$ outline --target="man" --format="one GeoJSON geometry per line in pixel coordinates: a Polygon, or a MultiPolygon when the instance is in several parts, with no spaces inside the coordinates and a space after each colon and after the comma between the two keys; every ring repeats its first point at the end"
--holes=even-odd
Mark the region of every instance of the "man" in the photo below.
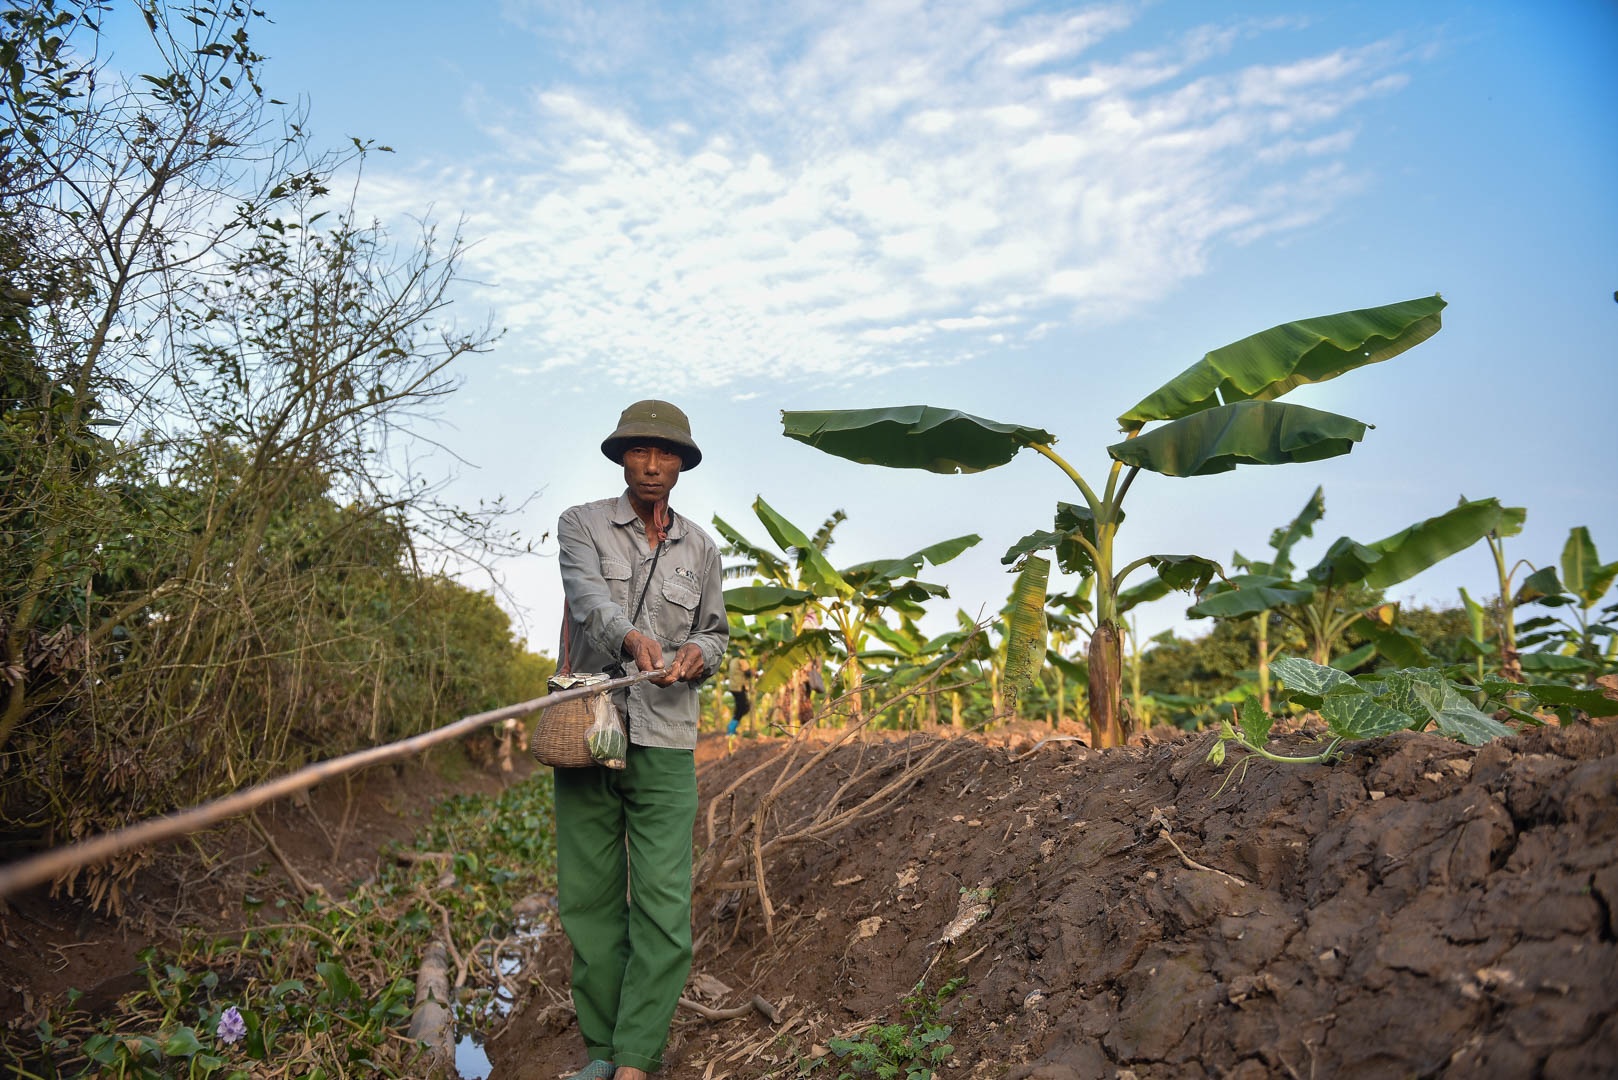
{"type": "Polygon", "coordinates": [[[735,737],[738,733],[740,724],[750,710],[750,690],[752,678],[752,666],[745,656],[738,654],[730,660],[727,676],[728,687],[733,699],[733,713],[726,730],[727,737],[735,737]]]}
{"type": "Polygon", "coordinates": [[[669,495],[681,475],[702,461],[685,413],[665,401],[647,400],[630,404],[600,450],[623,469],[627,487],[622,495],[569,508],[560,517],[557,534],[565,604],[561,653],[569,671],[604,671],[621,664],[661,674],[614,694],[627,722],[630,746],[624,770],[591,767],[555,770],[559,912],[574,951],[572,990],[579,1026],[592,1060],[577,1080],[640,1080],[657,1069],[691,962],[691,844],[697,804],[694,758],[698,721],[697,684],[718,669],[729,643],[718,548],[702,529],[669,509],[669,495]]]}

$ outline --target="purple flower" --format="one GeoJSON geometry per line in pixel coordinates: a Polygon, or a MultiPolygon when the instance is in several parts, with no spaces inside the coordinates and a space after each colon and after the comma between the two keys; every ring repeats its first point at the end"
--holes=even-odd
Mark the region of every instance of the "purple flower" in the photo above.
{"type": "Polygon", "coordinates": [[[221,1015],[216,1030],[217,1037],[224,1043],[228,1045],[238,1042],[246,1035],[246,1024],[237,1007],[231,1006],[225,1009],[221,1015]]]}

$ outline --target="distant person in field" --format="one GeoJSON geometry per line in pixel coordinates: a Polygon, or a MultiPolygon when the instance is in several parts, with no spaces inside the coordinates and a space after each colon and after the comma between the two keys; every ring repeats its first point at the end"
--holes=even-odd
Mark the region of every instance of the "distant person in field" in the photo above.
{"type": "Polygon", "coordinates": [[[727,736],[737,736],[742,719],[749,713],[751,705],[750,699],[753,671],[751,663],[745,656],[738,654],[731,659],[728,670],[727,684],[733,700],[733,713],[726,730],[727,736]]]}
{"type": "Polygon", "coordinates": [[[559,562],[565,597],[562,651],[577,672],[608,671],[625,665],[662,674],[615,693],[615,703],[626,718],[629,737],[627,764],[621,771],[597,766],[555,769],[558,894],[560,920],[573,946],[572,995],[581,1034],[591,1059],[574,1080],[640,1080],[659,1068],[671,1021],[691,968],[692,835],[698,802],[694,760],[699,714],[697,685],[718,669],[729,646],[719,552],[713,540],[695,523],[669,509],[669,494],[681,475],[702,461],[685,413],[665,401],[645,400],[629,405],[600,450],[622,468],[627,487],[623,494],[566,509],[558,524],[559,562]]]}

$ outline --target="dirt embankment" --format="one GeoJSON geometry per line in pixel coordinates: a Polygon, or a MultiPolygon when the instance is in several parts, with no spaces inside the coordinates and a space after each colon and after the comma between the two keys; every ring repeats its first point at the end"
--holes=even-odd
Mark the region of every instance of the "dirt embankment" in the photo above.
{"type": "MultiPolygon", "coordinates": [[[[754,744],[703,766],[704,806],[714,806],[712,842],[699,819],[697,842],[710,851],[697,895],[697,951],[692,994],[724,984],[714,1004],[734,1005],[757,993],[783,1007],[779,1026],[755,1016],[714,1023],[682,1010],[663,1075],[675,1079],[798,1075],[798,1062],[871,1022],[901,1020],[900,1002],[921,981],[931,992],[956,975],[966,980],[941,1011],[955,1049],[944,1076],[1031,1078],[1531,1076],[1618,1076],[1618,726],[1539,731],[1474,750],[1433,736],[1404,734],[1357,746],[1348,759],[1326,767],[1254,763],[1239,780],[1202,762],[1207,745],[1196,738],[1096,755],[1073,741],[1040,746],[923,738],[838,748],[795,783],[778,787],[787,760],[781,744],[754,744]],[[754,843],[762,837],[769,931],[754,878],[754,843]]],[[[567,948],[557,934],[536,993],[491,1048],[495,1080],[551,1080],[582,1059],[565,1002],[567,948]]]]}

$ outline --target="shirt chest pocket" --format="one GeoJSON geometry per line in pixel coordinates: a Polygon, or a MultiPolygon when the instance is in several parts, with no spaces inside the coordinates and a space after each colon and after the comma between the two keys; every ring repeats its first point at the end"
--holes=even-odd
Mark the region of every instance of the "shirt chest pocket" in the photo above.
{"type": "Polygon", "coordinates": [[[668,578],[661,583],[657,628],[660,637],[669,644],[682,644],[689,636],[700,600],[700,591],[678,579],[668,578]]]}
{"type": "Polygon", "coordinates": [[[604,557],[601,561],[601,571],[607,585],[610,599],[628,614],[628,597],[631,572],[631,566],[626,562],[604,557]]]}

